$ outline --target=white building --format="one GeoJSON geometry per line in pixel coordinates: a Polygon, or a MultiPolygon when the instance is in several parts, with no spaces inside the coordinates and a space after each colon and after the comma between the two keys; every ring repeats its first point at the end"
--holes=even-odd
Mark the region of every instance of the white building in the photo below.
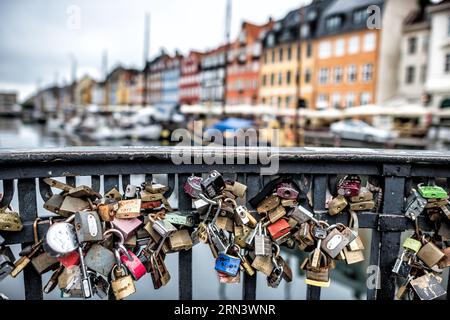
{"type": "Polygon", "coordinates": [[[431,30],[429,48],[428,69],[427,74],[426,89],[431,98],[430,105],[435,109],[446,107],[450,107],[450,0],[445,0],[438,4],[431,6],[427,10],[430,16],[430,22],[431,30]]]}

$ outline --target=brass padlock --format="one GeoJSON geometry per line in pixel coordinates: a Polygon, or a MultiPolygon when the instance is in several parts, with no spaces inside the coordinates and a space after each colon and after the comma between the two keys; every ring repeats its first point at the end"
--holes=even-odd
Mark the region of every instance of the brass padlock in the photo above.
{"type": "Polygon", "coordinates": [[[334,216],[338,214],[344,210],[347,207],[348,203],[345,197],[341,195],[339,195],[331,200],[328,206],[330,216],[334,216]]]}
{"type": "Polygon", "coordinates": [[[64,191],[64,192],[68,192],[74,187],[72,186],[67,184],[51,178],[44,178],[43,181],[50,186],[64,191]]]}
{"type": "Polygon", "coordinates": [[[247,186],[239,182],[235,181],[234,181],[229,180],[225,181],[225,190],[232,192],[236,197],[244,198],[247,188],[247,186]]]}
{"type": "Polygon", "coordinates": [[[98,204],[97,208],[99,216],[100,217],[102,221],[109,222],[114,220],[117,211],[119,207],[118,202],[114,200],[109,200],[104,203],[102,203],[98,204]]]}
{"type": "Polygon", "coordinates": [[[152,193],[145,191],[141,191],[140,193],[140,197],[143,203],[144,202],[149,202],[160,201],[164,198],[163,194],[159,193],[152,193]]]}
{"type": "Polygon", "coordinates": [[[175,251],[188,250],[193,247],[193,243],[191,237],[187,229],[183,229],[177,231],[170,235],[169,240],[170,247],[172,251],[175,251]]]}
{"type": "Polygon", "coordinates": [[[2,208],[4,209],[0,209],[0,231],[16,232],[23,230],[23,226],[19,213],[14,211],[9,208],[2,208]]]}
{"type": "Polygon", "coordinates": [[[331,261],[322,252],[320,262],[318,267],[314,267],[310,260],[306,266],[306,276],[305,283],[308,285],[320,287],[330,287],[330,277],[331,261]]]}
{"type": "Polygon", "coordinates": [[[90,187],[84,185],[73,188],[71,188],[68,193],[68,196],[71,196],[77,198],[89,198],[93,200],[102,198],[102,195],[95,191],[90,187]]]}
{"type": "Polygon", "coordinates": [[[350,251],[347,247],[343,249],[343,251],[347,264],[351,265],[352,264],[358,263],[364,261],[364,255],[363,250],[351,251],[350,251]]]}
{"type": "Polygon", "coordinates": [[[263,200],[257,207],[257,211],[259,214],[263,214],[267,213],[272,210],[276,208],[280,203],[280,198],[276,195],[270,195],[270,196],[263,200]]]}
{"type": "Polygon", "coordinates": [[[425,243],[417,253],[417,257],[422,261],[430,268],[434,267],[441,260],[445,257],[445,255],[433,242],[429,241],[425,243]]]}
{"type": "Polygon", "coordinates": [[[361,187],[357,196],[354,196],[350,198],[350,201],[354,203],[359,202],[373,201],[373,194],[367,188],[363,187],[361,187]]]}
{"type": "Polygon", "coordinates": [[[58,214],[64,217],[68,217],[73,214],[80,211],[90,208],[90,206],[89,202],[83,199],[73,197],[69,196],[66,196],[59,210],[58,214]]]}
{"type": "Polygon", "coordinates": [[[283,207],[287,207],[292,208],[298,205],[298,202],[296,200],[288,199],[281,199],[281,204],[283,207]]]}
{"type": "Polygon", "coordinates": [[[135,293],[136,291],[135,285],[133,280],[131,276],[122,265],[120,266],[115,265],[112,272],[111,287],[114,295],[117,300],[121,300],[135,293]]]}
{"type": "Polygon", "coordinates": [[[59,262],[57,258],[53,257],[52,257],[46,252],[44,252],[36,256],[31,259],[31,263],[37,272],[39,274],[43,274],[49,271],[57,269],[59,265],[59,262]]]}
{"type": "Polygon", "coordinates": [[[59,211],[62,204],[64,200],[64,198],[62,195],[58,194],[53,194],[44,204],[44,208],[47,210],[56,214],[59,214],[59,211]]]}
{"type": "Polygon", "coordinates": [[[105,198],[111,199],[117,201],[123,200],[122,199],[122,197],[120,193],[117,189],[118,188],[113,187],[112,189],[108,191],[105,195],[105,198]]]}
{"type": "Polygon", "coordinates": [[[273,270],[274,266],[272,260],[272,256],[256,256],[253,261],[251,265],[251,267],[259,271],[269,277],[273,270]]]}
{"type": "Polygon", "coordinates": [[[277,222],[280,219],[286,215],[286,211],[284,207],[280,205],[276,208],[268,213],[268,217],[270,222],[273,223],[277,222]]]}
{"type": "Polygon", "coordinates": [[[375,205],[374,201],[364,201],[366,202],[350,203],[350,210],[355,211],[365,211],[372,210],[375,206],[375,205]]]}
{"type": "Polygon", "coordinates": [[[232,233],[234,230],[234,224],[233,220],[227,217],[220,216],[216,218],[215,225],[220,229],[222,229],[232,233]]]}
{"type": "Polygon", "coordinates": [[[133,199],[129,200],[122,200],[118,202],[118,208],[115,216],[120,219],[131,219],[136,218],[141,216],[141,199],[133,199]]]}

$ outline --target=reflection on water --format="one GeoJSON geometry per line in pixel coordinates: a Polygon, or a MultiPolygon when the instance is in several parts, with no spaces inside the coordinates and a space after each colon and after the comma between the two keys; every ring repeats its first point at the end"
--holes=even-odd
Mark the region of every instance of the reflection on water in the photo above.
{"type": "MultiPolygon", "coordinates": [[[[96,145],[90,142],[79,139],[54,135],[47,133],[44,126],[37,124],[23,124],[17,119],[0,119],[0,148],[37,148],[60,147],[82,145],[96,145]]],[[[198,245],[193,248],[193,298],[218,300],[231,299],[241,299],[242,293],[242,284],[236,284],[220,286],[214,268],[214,261],[208,246],[198,245]]],[[[279,288],[275,289],[267,287],[265,276],[259,274],[257,281],[257,299],[306,299],[306,287],[303,276],[301,276],[298,267],[302,260],[300,256],[288,250],[282,254],[292,267],[294,279],[292,283],[287,284],[283,281],[279,288]]],[[[136,283],[137,293],[129,298],[132,299],[178,299],[178,254],[169,254],[166,259],[167,266],[171,275],[171,280],[168,285],[157,291],[153,289],[151,278],[149,274],[136,283]]],[[[353,289],[346,285],[347,279],[340,281],[332,281],[331,287],[322,290],[322,299],[352,299],[354,295],[353,289]]],[[[9,277],[0,283],[0,292],[5,294],[12,299],[24,299],[23,276],[22,274],[15,279],[9,277]]],[[[139,145],[155,145],[161,142],[121,140],[123,141],[107,141],[97,144],[102,146],[139,145]]],[[[59,299],[59,290],[54,290],[50,295],[44,295],[44,299],[59,299]]],[[[39,196],[37,202],[40,216],[44,210],[42,209],[43,201],[39,196]]],[[[48,273],[43,276],[43,284],[47,282],[52,273],[48,273]]],[[[17,258],[20,246],[16,244],[13,248],[17,258]]],[[[131,183],[138,183],[143,180],[133,176],[131,183]]],[[[17,194],[11,204],[17,208],[17,194]]],[[[88,184],[90,183],[81,179],[76,182],[88,184]]],[[[360,280],[362,290],[364,281],[360,280]]],[[[0,184],[0,193],[3,188],[0,184]]]]}

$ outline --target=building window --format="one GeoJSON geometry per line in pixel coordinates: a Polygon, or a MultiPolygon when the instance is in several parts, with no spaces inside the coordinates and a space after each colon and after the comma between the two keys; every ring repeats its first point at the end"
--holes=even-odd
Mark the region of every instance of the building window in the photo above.
{"type": "Polygon", "coordinates": [[[371,94],[367,92],[363,92],[362,94],[361,92],[360,101],[360,105],[367,105],[371,103],[371,94]]]}
{"type": "Polygon", "coordinates": [[[280,85],[281,87],[282,83],[282,74],[281,71],[278,75],[278,85],[280,85]]]}
{"type": "Polygon", "coordinates": [[[267,84],[267,75],[263,75],[262,82],[263,86],[266,86],[267,84]]]}
{"type": "Polygon", "coordinates": [[[292,58],[292,48],[290,45],[287,49],[287,59],[290,61],[292,58]]]}
{"type": "Polygon", "coordinates": [[[345,53],[345,40],[343,39],[338,39],[335,43],[335,56],[339,57],[344,55],[345,53]]]}
{"type": "Polygon", "coordinates": [[[329,73],[329,69],[327,68],[321,68],[319,71],[319,84],[323,85],[327,84],[328,80],[329,73]]]}
{"type": "Polygon", "coordinates": [[[426,65],[422,65],[421,68],[421,80],[422,84],[426,82],[426,80],[427,74],[426,76],[427,71],[427,67],[426,65]]]}
{"type": "Polygon", "coordinates": [[[346,97],[346,107],[349,108],[354,106],[355,104],[355,95],[352,93],[348,93],[346,97]]]}
{"type": "Polygon", "coordinates": [[[349,51],[348,49],[349,54],[355,54],[359,52],[359,38],[358,36],[354,36],[350,38],[349,43],[349,51]]]}
{"type": "Polygon", "coordinates": [[[305,72],[305,83],[310,83],[311,81],[311,70],[309,69],[308,68],[305,72]]]}
{"type": "Polygon", "coordinates": [[[286,77],[286,81],[287,85],[290,85],[291,83],[291,71],[287,71],[286,77]]]}
{"type": "Polygon", "coordinates": [[[333,31],[337,30],[341,27],[342,23],[342,17],[340,16],[334,16],[332,17],[331,17],[326,20],[326,29],[329,31],[333,31]]]}
{"type": "Polygon", "coordinates": [[[306,57],[308,58],[312,56],[312,43],[310,42],[308,42],[306,48],[306,57]]]}
{"type": "Polygon", "coordinates": [[[288,96],[286,98],[286,108],[289,108],[291,104],[291,98],[292,97],[288,96]]]}
{"type": "Polygon", "coordinates": [[[328,96],[325,94],[319,94],[317,98],[316,105],[317,108],[320,109],[324,109],[328,108],[328,96]]]}
{"type": "Polygon", "coordinates": [[[272,49],[272,55],[271,59],[272,63],[275,63],[275,49],[272,49]]]}
{"type": "Polygon", "coordinates": [[[427,35],[425,35],[423,39],[423,47],[422,49],[424,53],[427,53],[428,52],[429,42],[429,36],[427,35]]]}
{"type": "Polygon", "coordinates": [[[448,53],[447,55],[446,53],[445,62],[445,73],[450,73],[450,53],[448,53]]]}
{"type": "Polygon", "coordinates": [[[350,65],[348,68],[348,76],[347,74],[348,81],[349,83],[353,83],[357,81],[357,69],[356,65],[350,65]]]}
{"type": "Polygon", "coordinates": [[[264,63],[267,64],[268,60],[268,54],[267,50],[264,54],[264,63]]]}
{"type": "Polygon", "coordinates": [[[408,39],[408,53],[410,54],[414,54],[416,52],[417,42],[417,38],[415,37],[411,37],[409,38],[408,39]]]}
{"type": "Polygon", "coordinates": [[[277,105],[279,109],[281,108],[282,98],[280,97],[278,97],[277,101],[277,105]]]}
{"type": "Polygon", "coordinates": [[[342,83],[343,79],[343,68],[341,67],[335,67],[334,72],[334,80],[335,84],[337,84],[342,83]]]}
{"type": "Polygon", "coordinates": [[[362,9],[355,10],[353,13],[353,23],[356,24],[361,24],[368,20],[368,12],[367,8],[360,8],[362,9]]]}
{"type": "Polygon", "coordinates": [[[371,64],[366,64],[364,65],[363,66],[362,77],[364,82],[368,82],[372,80],[373,76],[373,65],[371,64]]]}
{"type": "Polygon", "coordinates": [[[413,66],[408,66],[406,72],[406,82],[407,84],[411,84],[414,83],[415,75],[415,67],[413,66]]]}
{"type": "Polygon", "coordinates": [[[283,60],[283,48],[279,48],[279,61],[282,62],[283,60]]]}
{"type": "Polygon", "coordinates": [[[330,57],[331,55],[331,42],[329,41],[322,41],[319,46],[319,58],[321,59],[325,59],[330,57]]]}
{"type": "Polygon", "coordinates": [[[266,103],[266,98],[262,98],[262,104],[265,105],[266,103]]]}
{"type": "Polygon", "coordinates": [[[341,95],[338,93],[333,93],[331,99],[331,103],[332,107],[336,108],[340,108],[341,106],[341,95]]]}
{"type": "Polygon", "coordinates": [[[272,73],[271,76],[271,82],[270,80],[271,86],[274,86],[275,82],[275,74],[272,73]]]}
{"type": "Polygon", "coordinates": [[[375,50],[376,44],[376,34],[373,32],[372,32],[364,35],[364,39],[363,50],[365,52],[371,52],[375,50]]]}

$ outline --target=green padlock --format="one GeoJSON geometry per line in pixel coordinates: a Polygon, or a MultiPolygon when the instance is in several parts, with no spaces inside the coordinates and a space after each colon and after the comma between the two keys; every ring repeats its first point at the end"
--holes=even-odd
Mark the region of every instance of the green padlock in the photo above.
{"type": "Polygon", "coordinates": [[[437,186],[419,186],[418,189],[421,196],[427,199],[444,199],[448,197],[448,193],[441,187],[437,186]]]}

